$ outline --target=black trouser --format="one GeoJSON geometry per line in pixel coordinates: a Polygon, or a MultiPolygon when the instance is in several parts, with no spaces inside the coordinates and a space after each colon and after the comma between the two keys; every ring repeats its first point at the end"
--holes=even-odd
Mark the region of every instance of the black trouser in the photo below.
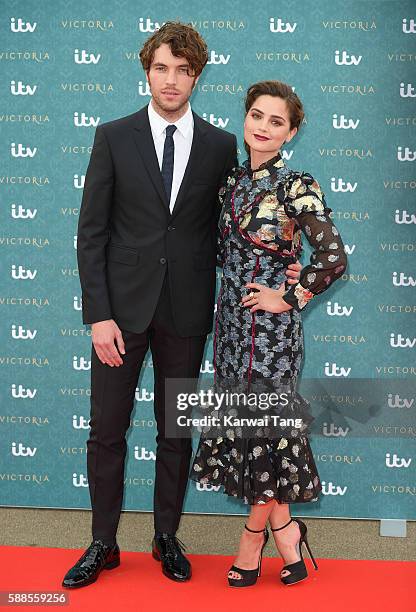
{"type": "Polygon", "coordinates": [[[92,523],[92,539],[100,539],[109,544],[115,541],[122,503],[125,459],[127,447],[125,436],[130,424],[136,387],[143,361],[149,346],[152,352],[154,375],[154,408],[157,425],[154,503],[154,531],[174,534],[178,529],[188,478],[192,449],[191,438],[165,438],[165,410],[175,410],[169,399],[165,406],[165,378],[198,378],[207,335],[182,338],[176,334],[172,315],[169,289],[166,274],[154,316],[147,330],[139,334],[122,330],[126,353],[122,356],[124,364],[116,368],[102,364],[92,345],[91,382],[91,403],[90,436],[87,442],[87,463],[89,487],[93,514],[92,523]]]}

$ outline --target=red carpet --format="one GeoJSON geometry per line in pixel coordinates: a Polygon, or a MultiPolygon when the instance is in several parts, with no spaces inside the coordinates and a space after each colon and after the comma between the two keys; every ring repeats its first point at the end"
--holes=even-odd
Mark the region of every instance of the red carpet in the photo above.
{"type": "MultiPolygon", "coordinates": [[[[393,561],[362,561],[317,559],[318,571],[314,570],[309,557],[305,558],[310,578],[288,588],[279,582],[278,573],[282,565],[281,559],[265,558],[261,577],[255,586],[241,589],[229,588],[226,582],[226,571],[233,561],[232,557],[189,555],[193,568],[193,578],[189,583],[179,584],[164,577],[157,562],[147,553],[128,553],[122,551],[121,564],[118,568],[102,572],[97,582],[82,589],[64,592],[69,595],[69,606],[30,606],[31,611],[42,608],[96,612],[100,611],[171,612],[245,612],[274,611],[290,612],[416,612],[416,601],[414,587],[416,579],[416,563],[393,561]]],[[[82,550],[47,549],[28,547],[0,547],[0,591],[63,591],[59,583],[67,570],[79,557],[82,550]]],[[[29,609],[29,606],[15,606],[7,609],[29,609]]]]}

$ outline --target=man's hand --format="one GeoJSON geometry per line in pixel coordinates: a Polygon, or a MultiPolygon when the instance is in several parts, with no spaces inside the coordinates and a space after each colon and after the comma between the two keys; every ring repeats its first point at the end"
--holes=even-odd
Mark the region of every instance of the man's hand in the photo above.
{"type": "Polygon", "coordinates": [[[103,364],[106,364],[112,367],[118,367],[123,364],[123,361],[118,353],[125,354],[125,347],[121,331],[113,319],[93,323],[91,327],[92,331],[92,341],[98,357],[103,364]]]}
{"type": "Polygon", "coordinates": [[[296,261],[296,263],[290,263],[285,273],[288,278],[287,282],[289,283],[287,284],[295,284],[299,281],[300,275],[300,271],[302,270],[302,266],[299,261],[296,261]]]}

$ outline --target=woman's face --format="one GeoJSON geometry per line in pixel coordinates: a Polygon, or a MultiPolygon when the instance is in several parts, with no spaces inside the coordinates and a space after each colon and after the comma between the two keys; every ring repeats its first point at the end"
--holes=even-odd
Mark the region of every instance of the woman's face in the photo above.
{"type": "Polygon", "coordinates": [[[276,153],[281,147],[283,143],[291,140],[297,132],[297,128],[290,129],[290,120],[286,101],[281,98],[268,95],[261,95],[253,103],[246,116],[244,124],[244,139],[251,149],[259,153],[276,153]]]}

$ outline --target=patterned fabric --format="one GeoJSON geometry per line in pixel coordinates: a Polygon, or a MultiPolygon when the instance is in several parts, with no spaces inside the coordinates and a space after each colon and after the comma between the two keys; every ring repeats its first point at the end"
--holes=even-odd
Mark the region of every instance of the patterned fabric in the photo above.
{"type": "MultiPolygon", "coordinates": [[[[222,208],[219,221],[218,262],[223,268],[216,318],[214,345],[214,362],[216,386],[224,388],[230,380],[249,385],[266,380],[278,388],[279,382],[288,381],[296,387],[304,350],[301,311],[315,294],[324,292],[345,270],[347,261],[341,236],[329,217],[331,209],[326,206],[324,195],[319,185],[309,173],[291,171],[279,154],[253,171],[248,160],[240,167],[234,168],[218,195],[222,208]],[[249,308],[240,305],[242,297],[250,291],[244,286],[248,282],[256,282],[275,289],[285,282],[287,265],[299,258],[302,251],[301,229],[314,249],[310,264],[303,269],[297,285],[288,285],[283,299],[294,307],[282,313],[272,313],[261,310],[251,314],[249,308]]],[[[293,430],[290,437],[268,436],[264,430],[261,437],[246,439],[236,436],[233,429],[223,437],[201,436],[189,477],[203,484],[222,485],[226,494],[243,499],[245,503],[263,504],[273,499],[286,503],[316,501],[322,488],[307,435],[293,430]]],[[[308,412],[309,403],[296,392],[295,412],[302,416],[308,412]]]]}

